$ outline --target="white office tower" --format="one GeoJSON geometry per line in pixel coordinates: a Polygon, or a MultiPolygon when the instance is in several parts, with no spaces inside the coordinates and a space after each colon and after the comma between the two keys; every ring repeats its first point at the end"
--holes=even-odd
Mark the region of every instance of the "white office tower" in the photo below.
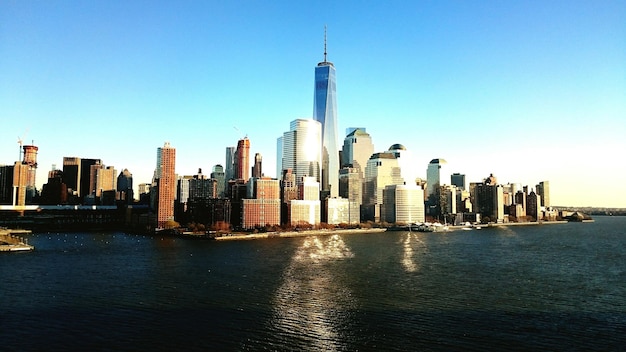
{"type": "Polygon", "coordinates": [[[319,199],[320,183],[313,177],[304,177],[299,181],[298,190],[298,199],[291,200],[289,204],[290,209],[289,213],[291,214],[290,223],[295,226],[312,225],[317,225],[320,223],[321,211],[321,203],[319,199]]]}
{"type": "Polygon", "coordinates": [[[381,220],[390,223],[407,224],[425,222],[424,201],[424,193],[421,187],[414,185],[387,185],[383,191],[383,211],[381,215],[381,220]]]}
{"type": "MultiPolygon", "coordinates": [[[[415,162],[413,153],[407,149],[404,145],[400,144],[394,144],[390,146],[388,151],[395,154],[396,157],[401,170],[402,177],[406,183],[406,184],[415,185],[419,175],[420,175],[420,171],[417,163],[415,162]]],[[[449,183],[449,178],[447,182],[449,183]]]]}
{"type": "MultiPolygon", "coordinates": [[[[296,119],[290,123],[290,130],[284,133],[282,137],[278,139],[277,147],[282,144],[281,153],[277,153],[277,163],[281,163],[280,173],[281,175],[283,170],[291,169],[295,177],[297,185],[301,184],[304,177],[313,177],[315,181],[320,182],[321,150],[321,123],[312,119],[296,119]]],[[[319,192],[316,198],[319,199],[319,192]]]]}
{"type": "Polygon", "coordinates": [[[365,182],[363,200],[363,205],[362,220],[380,221],[381,212],[381,208],[383,201],[383,191],[386,186],[391,185],[403,185],[404,181],[401,175],[401,170],[395,154],[390,152],[374,153],[368,161],[365,172],[365,182]]]}

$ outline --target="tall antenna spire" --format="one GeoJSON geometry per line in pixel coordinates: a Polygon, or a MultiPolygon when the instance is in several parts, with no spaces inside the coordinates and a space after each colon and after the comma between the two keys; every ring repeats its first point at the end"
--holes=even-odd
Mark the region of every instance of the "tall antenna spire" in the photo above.
{"type": "Polygon", "coordinates": [[[332,62],[328,62],[327,59],[327,27],[328,26],[324,25],[324,59],[321,63],[320,61],[317,66],[334,66],[332,62]]]}
{"type": "Polygon", "coordinates": [[[327,25],[325,25],[324,30],[324,62],[327,62],[327,25]]]}

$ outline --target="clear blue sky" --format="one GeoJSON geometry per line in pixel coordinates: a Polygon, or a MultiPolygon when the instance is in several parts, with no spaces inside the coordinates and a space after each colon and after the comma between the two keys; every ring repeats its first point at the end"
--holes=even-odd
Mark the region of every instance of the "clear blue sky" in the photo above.
{"type": "Polygon", "coordinates": [[[351,126],[366,127],[378,152],[402,142],[414,155],[416,165],[425,178],[428,162],[434,158],[446,158],[452,172],[465,173],[470,181],[479,181],[493,172],[501,183],[514,182],[531,185],[549,179],[553,204],[626,207],[626,1],[91,1],[4,1],[0,2],[0,164],[11,164],[18,159],[18,136],[39,146],[38,189],[45,181],[52,164],[60,168],[64,156],[102,159],[104,164],[132,171],[135,184],[150,182],[156,163],[156,149],[168,141],[177,149],[177,174],[192,175],[200,168],[208,174],[214,164],[224,164],[225,149],[245,134],[251,139],[251,153],[262,153],[265,175],[275,176],[276,141],[294,119],[312,117],[314,66],[323,59],[323,30],[328,25],[328,58],[337,68],[338,119],[340,132],[351,126]]]}

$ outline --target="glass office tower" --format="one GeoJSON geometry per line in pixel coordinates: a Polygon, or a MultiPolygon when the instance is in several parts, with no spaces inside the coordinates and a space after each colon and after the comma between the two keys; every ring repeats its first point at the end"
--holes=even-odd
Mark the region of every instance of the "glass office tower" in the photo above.
{"type": "Polygon", "coordinates": [[[322,197],[330,196],[333,197],[338,197],[338,181],[340,164],[339,159],[337,131],[337,115],[336,86],[335,69],[333,63],[326,61],[326,41],[325,39],[324,61],[319,63],[315,69],[314,109],[313,116],[314,120],[319,121],[322,126],[322,174],[321,181],[322,197]]]}

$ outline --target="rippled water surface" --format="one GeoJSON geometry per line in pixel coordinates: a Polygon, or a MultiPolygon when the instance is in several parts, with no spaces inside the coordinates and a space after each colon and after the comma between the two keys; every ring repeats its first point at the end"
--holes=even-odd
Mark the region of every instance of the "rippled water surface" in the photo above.
{"type": "Polygon", "coordinates": [[[593,223],[523,226],[444,233],[395,232],[233,242],[218,242],[142,236],[119,233],[38,233],[28,236],[36,251],[29,253],[3,253],[0,257],[0,350],[28,351],[43,350],[112,350],[145,351],[196,350],[253,350],[368,351],[391,350],[624,350],[626,343],[626,217],[600,217],[593,223]]]}

